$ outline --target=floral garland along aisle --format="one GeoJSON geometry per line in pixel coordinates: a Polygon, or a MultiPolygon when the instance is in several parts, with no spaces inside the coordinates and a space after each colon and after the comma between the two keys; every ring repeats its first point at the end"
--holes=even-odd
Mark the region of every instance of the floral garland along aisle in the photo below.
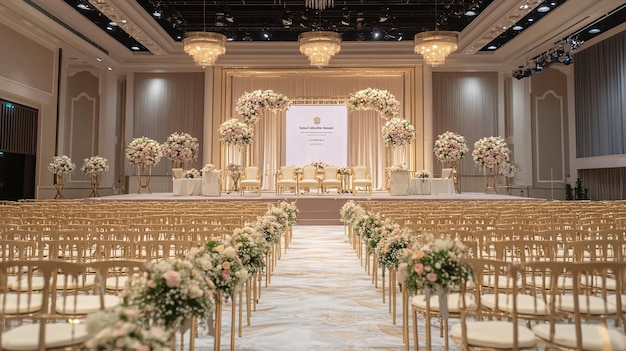
{"type": "Polygon", "coordinates": [[[452,170],[451,176],[454,183],[455,192],[459,194],[461,193],[460,184],[460,167],[459,162],[469,153],[469,148],[465,139],[464,136],[448,131],[447,131],[438,136],[435,142],[433,151],[435,156],[442,164],[442,170],[444,167],[444,163],[448,163],[448,164],[452,170]]]}

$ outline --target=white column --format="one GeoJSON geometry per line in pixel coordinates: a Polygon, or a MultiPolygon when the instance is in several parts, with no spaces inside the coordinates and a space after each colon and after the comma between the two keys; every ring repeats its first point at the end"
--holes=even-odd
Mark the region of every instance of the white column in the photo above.
{"type": "Polygon", "coordinates": [[[423,71],[423,120],[424,118],[423,126],[424,144],[423,148],[424,168],[432,173],[434,172],[434,167],[433,163],[434,155],[432,150],[434,146],[433,133],[433,101],[432,78],[432,67],[427,64],[422,65],[423,71]]]}
{"type": "Polygon", "coordinates": [[[568,104],[567,108],[568,112],[568,129],[567,136],[568,134],[569,167],[568,174],[565,174],[566,183],[574,185],[577,177],[578,177],[578,169],[581,168],[578,161],[576,149],[576,136],[575,91],[574,70],[572,65],[570,65],[566,68],[560,70],[566,74],[567,84],[567,98],[568,104]]]}
{"type": "Polygon", "coordinates": [[[213,113],[213,99],[214,95],[213,86],[214,70],[212,66],[205,69],[204,99],[203,124],[203,139],[202,152],[203,156],[202,165],[209,163],[211,163],[212,151],[213,113]]]}
{"type": "Polygon", "coordinates": [[[532,171],[533,167],[532,148],[531,110],[530,97],[531,79],[524,79],[520,80],[512,80],[511,89],[511,118],[512,122],[511,135],[515,149],[514,160],[521,165],[521,171],[517,176],[516,184],[531,186],[533,185],[532,171]]]}
{"type": "MultiPolygon", "coordinates": [[[[119,116],[117,114],[117,106],[119,105],[118,96],[118,84],[119,76],[108,72],[101,75],[100,88],[100,95],[101,99],[100,104],[98,132],[98,155],[106,158],[109,162],[110,171],[103,174],[101,181],[102,189],[111,189],[115,192],[116,186],[121,187],[121,184],[115,184],[115,180],[117,172],[114,167],[116,163],[116,145],[121,142],[116,135],[116,123],[119,116]]],[[[118,163],[123,166],[127,160],[123,159],[118,163]]]]}

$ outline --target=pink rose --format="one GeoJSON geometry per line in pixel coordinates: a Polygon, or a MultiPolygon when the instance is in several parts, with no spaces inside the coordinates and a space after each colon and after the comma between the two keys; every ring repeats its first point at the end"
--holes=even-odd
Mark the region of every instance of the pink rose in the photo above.
{"type": "Polygon", "coordinates": [[[437,280],[437,276],[436,274],[431,272],[432,273],[428,273],[426,277],[430,282],[435,282],[437,280]]]}
{"type": "Polygon", "coordinates": [[[230,280],[230,270],[223,270],[221,275],[223,280],[227,281],[230,280]]]}
{"type": "Polygon", "coordinates": [[[422,250],[421,250],[417,252],[413,255],[414,260],[415,259],[420,259],[424,257],[425,255],[424,251],[422,250]]]}
{"type": "Polygon", "coordinates": [[[148,280],[146,284],[147,287],[150,288],[155,288],[156,286],[156,282],[155,284],[154,280],[148,280]]]}
{"type": "Polygon", "coordinates": [[[418,263],[414,265],[414,271],[418,274],[422,274],[424,270],[424,268],[423,264],[419,263],[418,263]]]}
{"type": "Polygon", "coordinates": [[[228,270],[226,269],[230,269],[231,265],[230,262],[226,261],[222,263],[222,268],[228,270]]]}
{"type": "Polygon", "coordinates": [[[174,288],[179,286],[181,282],[181,277],[179,273],[175,271],[171,270],[167,270],[163,275],[164,280],[165,278],[166,284],[169,288],[174,288]]]}

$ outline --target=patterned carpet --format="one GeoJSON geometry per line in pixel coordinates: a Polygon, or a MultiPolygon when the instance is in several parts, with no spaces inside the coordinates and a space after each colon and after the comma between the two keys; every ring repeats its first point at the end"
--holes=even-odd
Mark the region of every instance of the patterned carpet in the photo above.
{"type": "MultiPolygon", "coordinates": [[[[392,325],[392,319],[387,303],[382,302],[381,287],[375,288],[349,243],[342,226],[295,226],[290,248],[278,263],[268,287],[263,287],[260,301],[252,315],[251,326],[244,326],[242,338],[236,336],[234,349],[240,351],[311,351],[324,350],[335,351],[366,350],[403,350],[401,319],[401,301],[398,293],[397,326],[392,325]]],[[[230,310],[225,307],[222,329],[221,350],[230,350],[230,310]]],[[[207,330],[201,328],[195,343],[195,350],[213,350],[214,337],[207,335],[207,330]]],[[[433,328],[433,350],[443,350],[443,340],[438,337],[439,329],[433,328]]],[[[423,346],[424,335],[419,335],[423,346]]],[[[453,344],[451,349],[459,349],[453,344]]]]}

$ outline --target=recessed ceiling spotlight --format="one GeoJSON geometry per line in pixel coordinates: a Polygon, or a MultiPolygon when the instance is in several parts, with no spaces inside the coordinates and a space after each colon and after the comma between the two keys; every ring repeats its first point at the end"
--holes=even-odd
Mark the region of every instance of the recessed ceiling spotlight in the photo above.
{"type": "Polygon", "coordinates": [[[544,5],[537,8],[537,10],[538,12],[543,13],[550,11],[550,7],[546,5],[544,5]]]}
{"type": "Polygon", "coordinates": [[[117,26],[117,23],[113,21],[110,21],[109,24],[109,26],[117,26]]]}
{"type": "Polygon", "coordinates": [[[107,68],[108,71],[112,71],[113,69],[110,67],[107,68]]]}
{"type": "Polygon", "coordinates": [[[527,22],[528,20],[528,22],[532,22],[535,20],[532,18],[528,18],[527,22]]]}
{"type": "Polygon", "coordinates": [[[89,4],[84,2],[81,2],[75,6],[78,6],[76,7],[82,10],[90,10],[89,4]]]}
{"type": "Polygon", "coordinates": [[[515,25],[517,26],[513,26],[512,29],[518,31],[523,30],[523,27],[519,25],[515,25]]]}
{"type": "Polygon", "coordinates": [[[183,38],[180,36],[181,35],[177,36],[177,40],[181,40],[183,38]]]}
{"type": "Polygon", "coordinates": [[[471,10],[469,10],[465,12],[464,15],[467,16],[475,16],[476,14],[476,12],[471,10]]]}
{"type": "Polygon", "coordinates": [[[497,49],[497,46],[493,45],[491,45],[487,47],[487,49],[492,50],[493,50],[497,49]]]}
{"type": "Polygon", "coordinates": [[[593,28],[589,30],[588,33],[592,34],[596,34],[601,32],[602,31],[598,28],[593,28]]]}
{"type": "Polygon", "coordinates": [[[155,18],[161,18],[162,14],[161,10],[155,9],[152,14],[155,18]]]}
{"type": "Polygon", "coordinates": [[[99,57],[95,59],[99,62],[102,62],[103,61],[102,58],[99,57]]]}
{"type": "Polygon", "coordinates": [[[106,27],[107,30],[112,31],[113,29],[113,27],[109,25],[109,26],[106,27]]]}
{"type": "Polygon", "coordinates": [[[131,49],[135,51],[137,51],[141,49],[137,46],[132,46],[131,49]]]}

